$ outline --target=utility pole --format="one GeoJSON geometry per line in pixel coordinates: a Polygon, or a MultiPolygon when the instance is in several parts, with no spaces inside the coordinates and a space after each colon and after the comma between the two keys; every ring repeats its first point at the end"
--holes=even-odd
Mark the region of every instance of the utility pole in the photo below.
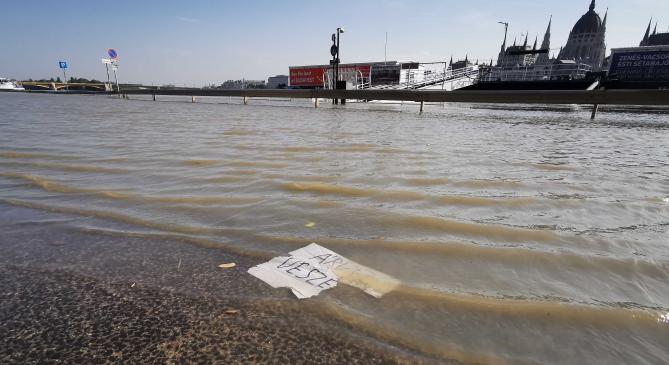
{"type": "MultiPolygon", "coordinates": [[[[340,33],[344,33],[344,29],[342,27],[338,27],[340,28],[337,28],[337,33],[336,45],[337,49],[336,66],[336,78],[335,89],[339,89],[340,67],[339,69],[340,63],[340,33]]],[[[341,104],[343,105],[346,103],[346,99],[341,99],[341,104]]],[[[344,89],[346,88],[345,86],[344,89]]]]}
{"type": "Polygon", "coordinates": [[[384,65],[388,64],[387,63],[387,52],[388,36],[388,32],[386,32],[385,34],[385,38],[384,55],[384,65]]]}

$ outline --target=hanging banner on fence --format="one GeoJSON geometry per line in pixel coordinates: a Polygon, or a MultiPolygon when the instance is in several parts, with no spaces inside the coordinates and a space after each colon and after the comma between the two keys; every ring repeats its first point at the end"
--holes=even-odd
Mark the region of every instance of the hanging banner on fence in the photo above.
{"type": "Polygon", "coordinates": [[[276,257],[269,261],[249,269],[248,273],[256,277],[275,288],[285,287],[290,288],[299,299],[307,298],[317,295],[322,291],[335,287],[340,282],[363,290],[368,294],[378,298],[390,292],[399,286],[399,281],[385,274],[359,264],[313,242],[306,247],[290,252],[289,256],[276,257]]]}
{"type": "Polygon", "coordinates": [[[641,48],[637,51],[629,52],[625,52],[613,50],[610,63],[609,75],[620,80],[629,81],[669,81],[669,50],[650,49],[648,50],[641,48]]]}

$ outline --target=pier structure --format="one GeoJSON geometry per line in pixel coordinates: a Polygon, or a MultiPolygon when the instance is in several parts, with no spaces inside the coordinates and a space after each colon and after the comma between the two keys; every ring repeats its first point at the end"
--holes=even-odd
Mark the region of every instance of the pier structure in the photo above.
{"type": "Polygon", "coordinates": [[[402,101],[419,103],[421,113],[426,103],[472,103],[521,104],[568,104],[593,105],[592,119],[596,116],[599,105],[669,106],[669,90],[632,90],[628,89],[610,90],[601,89],[585,90],[471,90],[446,91],[436,90],[336,90],[315,89],[293,90],[258,89],[227,90],[215,89],[137,89],[123,91],[124,95],[150,95],[154,101],[157,96],[191,96],[191,101],[195,101],[195,96],[214,97],[242,97],[245,105],[253,98],[313,99],[316,108],[320,99],[343,99],[363,101],[402,101]]]}

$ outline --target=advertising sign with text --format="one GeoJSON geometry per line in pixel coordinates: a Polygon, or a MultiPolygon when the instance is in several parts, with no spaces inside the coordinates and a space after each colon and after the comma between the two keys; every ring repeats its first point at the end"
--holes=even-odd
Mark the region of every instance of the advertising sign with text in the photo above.
{"type": "Polygon", "coordinates": [[[649,51],[626,52],[614,52],[611,59],[609,74],[617,79],[627,81],[669,81],[669,50],[653,50],[649,51]]]}

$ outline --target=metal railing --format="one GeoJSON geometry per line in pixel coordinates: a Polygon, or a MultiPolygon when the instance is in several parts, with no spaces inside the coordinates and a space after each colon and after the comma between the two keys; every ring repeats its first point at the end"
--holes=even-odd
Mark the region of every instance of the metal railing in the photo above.
{"type": "Polygon", "coordinates": [[[453,70],[449,67],[438,71],[428,70],[430,69],[407,70],[406,82],[400,82],[396,84],[389,84],[369,87],[373,90],[414,90],[423,88],[429,86],[441,84],[463,78],[467,78],[474,81],[478,78],[479,70],[477,65],[472,65],[464,68],[453,70]]]}
{"type": "Polygon", "coordinates": [[[629,105],[656,105],[669,106],[669,90],[506,90],[502,91],[474,90],[443,91],[439,90],[380,90],[376,89],[356,90],[334,90],[312,89],[297,90],[263,89],[224,90],[214,89],[173,89],[141,90],[122,91],[126,95],[217,96],[253,98],[277,98],[312,99],[316,98],[327,99],[383,100],[446,103],[450,102],[459,103],[559,104],[606,104],[629,105]]]}
{"type": "Polygon", "coordinates": [[[585,64],[546,64],[544,65],[531,65],[507,67],[494,67],[486,74],[481,79],[482,82],[509,81],[528,81],[547,80],[566,79],[573,80],[584,79],[588,73],[592,71],[592,67],[585,64]]]}

